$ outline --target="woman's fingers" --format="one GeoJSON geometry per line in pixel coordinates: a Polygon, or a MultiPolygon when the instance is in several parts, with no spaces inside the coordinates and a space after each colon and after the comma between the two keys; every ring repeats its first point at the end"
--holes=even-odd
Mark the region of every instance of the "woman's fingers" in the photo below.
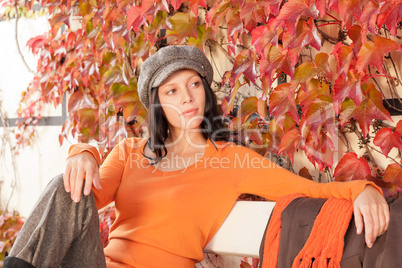
{"type": "Polygon", "coordinates": [[[71,190],[70,181],[70,177],[71,167],[68,163],[66,166],[66,169],[63,175],[63,179],[65,190],[65,191],[69,193],[71,190]]]}
{"type": "Polygon", "coordinates": [[[78,203],[80,200],[84,178],[85,172],[84,170],[79,170],[77,173],[77,175],[75,181],[75,185],[74,192],[72,198],[74,202],[78,203]]]}
{"type": "Polygon", "coordinates": [[[93,184],[99,190],[101,189],[100,182],[99,169],[98,164],[92,154],[87,152],[83,152],[83,153],[73,156],[67,160],[65,173],[63,177],[65,190],[71,194],[71,197],[74,202],[79,202],[81,197],[82,190],[84,190],[84,195],[89,195],[93,184]]]}
{"type": "Polygon", "coordinates": [[[358,207],[354,209],[354,216],[355,222],[357,233],[358,234],[360,235],[362,233],[364,225],[363,220],[363,216],[359,208],[358,207]]]}
{"type": "Polygon", "coordinates": [[[354,213],[357,231],[359,235],[362,231],[364,226],[365,234],[365,240],[368,247],[371,248],[373,245],[377,237],[381,235],[388,229],[389,219],[389,207],[384,198],[374,187],[370,186],[366,186],[365,190],[361,193],[358,196],[355,200],[354,207],[354,213]]]}

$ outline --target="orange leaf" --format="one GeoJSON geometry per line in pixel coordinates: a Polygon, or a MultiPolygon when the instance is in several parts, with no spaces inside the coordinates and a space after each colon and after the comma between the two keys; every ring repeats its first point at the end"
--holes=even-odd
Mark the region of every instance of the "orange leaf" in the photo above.
{"type": "Polygon", "coordinates": [[[393,50],[397,50],[399,47],[395,41],[380,36],[376,36],[373,41],[369,41],[364,44],[359,52],[357,56],[358,58],[356,66],[358,73],[365,73],[366,69],[368,65],[372,65],[376,67],[379,72],[385,73],[383,66],[384,55],[388,53],[393,50]]]}
{"type": "Polygon", "coordinates": [[[289,114],[294,121],[299,122],[299,117],[296,106],[294,96],[294,91],[291,90],[289,83],[283,83],[276,87],[273,91],[270,96],[269,103],[269,109],[271,114],[273,114],[276,119],[277,124],[283,129],[284,125],[284,119],[285,114],[289,114]]]}
{"type": "Polygon", "coordinates": [[[394,183],[398,185],[398,187],[402,188],[402,167],[398,164],[394,163],[389,165],[388,165],[385,171],[385,175],[383,179],[385,182],[389,182],[394,183]]]}
{"type": "Polygon", "coordinates": [[[299,148],[301,139],[299,129],[295,128],[286,133],[281,140],[280,147],[279,145],[278,153],[286,153],[293,164],[294,160],[294,154],[298,149],[299,148]]]}

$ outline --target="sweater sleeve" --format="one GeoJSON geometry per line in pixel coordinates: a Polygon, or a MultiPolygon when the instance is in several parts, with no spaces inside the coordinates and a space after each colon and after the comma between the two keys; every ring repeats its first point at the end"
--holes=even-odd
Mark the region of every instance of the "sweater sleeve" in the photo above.
{"type": "MultiPolygon", "coordinates": [[[[99,171],[100,175],[100,182],[103,190],[97,190],[93,185],[92,190],[94,192],[97,208],[100,209],[114,201],[115,194],[120,184],[123,174],[126,161],[126,150],[125,146],[126,140],[124,140],[114,147],[110,153],[106,158],[100,167],[99,171]]],[[[77,144],[70,147],[68,158],[78,154],[86,151],[91,153],[95,158],[100,165],[101,159],[99,153],[96,148],[90,145],[86,144],[77,144]]]]}
{"type": "Polygon", "coordinates": [[[234,153],[231,153],[234,161],[233,176],[235,180],[235,186],[238,194],[246,193],[258,195],[270,200],[275,201],[280,197],[293,193],[301,193],[313,198],[323,198],[327,199],[332,197],[351,200],[353,203],[356,198],[364,189],[368,185],[373,185],[382,195],[382,190],[378,186],[371,182],[362,180],[358,180],[347,182],[339,182],[319,183],[299,176],[277,165],[250,149],[240,146],[235,146],[237,147],[234,153]]]}

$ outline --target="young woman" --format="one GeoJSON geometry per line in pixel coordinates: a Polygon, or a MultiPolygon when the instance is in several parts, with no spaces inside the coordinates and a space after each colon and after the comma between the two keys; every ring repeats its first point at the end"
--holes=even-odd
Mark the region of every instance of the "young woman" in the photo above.
{"type": "Polygon", "coordinates": [[[117,145],[99,168],[101,161],[96,149],[83,143],[71,147],[64,175],[54,179],[48,186],[25,225],[4,267],[69,267],[105,267],[105,259],[108,267],[191,267],[203,257],[202,251],[218,229],[241,193],[247,193],[259,195],[274,201],[281,196],[297,192],[316,198],[345,198],[354,201],[354,214],[358,233],[362,233],[364,226],[366,243],[370,248],[377,237],[387,230],[389,219],[389,210],[379,188],[367,181],[337,182],[321,184],[305,179],[277,166],[251,150],[227,141],[230,137],[218,115],[216,99],[210,87],[213,71],[209,61],[198,48],[184,46],[169,46],[161,49],[143,63],[138,84],[139,97],[150,113],[150,135],[148,139],[133,138],[124,140],[117,145]],[[103,252],[98,232],[97,210],[113,201],[116,207],[116,219],[110,230],[110,242],[103,252]]]}

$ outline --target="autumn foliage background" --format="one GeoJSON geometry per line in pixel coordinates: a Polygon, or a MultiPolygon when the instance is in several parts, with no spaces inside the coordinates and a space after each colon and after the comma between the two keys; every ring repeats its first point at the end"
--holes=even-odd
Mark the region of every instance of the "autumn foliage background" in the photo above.
{"type": "MultiPolygon", "coordinates": [[[[163,46],[183,44],[200,47],[210,59],[215,69],[213,89],[218,92],[226,92],[225,97],[220,99],[220,106],[230,129],[239,131],[239,137],[247,146],[272,159],[288,159],[295,165],[287,167],[302,176],[324,182],[333,180],[344,181],[360,179],[373,181],[383,188],[387,196],[398,195],[402,188],[402,120],[393,120],[388,110],[402,112],[401,92],[402,48],[401,44],[402,0],[227,0],[218,1],[194,0],[149,0],[123,1],[113,0],[61,1],[46,0],[38,2],[49,12],[50,31],[29,41],[27,45],[39,56],[37,74],[22,96],[19,115],[25,119],[19,123],[18,143],[22,146],[29,145],[35,132],[34,128],[41,116],[41,111],[45,104],[58,105],[69,95],[68,110],[69,117],[63,126],[59,138],[61,145],[68,134],[83,142],[97,141],[104,156],[125,136],[143,136],[147,134],[146,118],[147,112],[139,101],[136,88],[141,62],[163,46]],[[312,164],[309,168],[295,168],[304,154],[312,164]],[[250,87],[258,89],[255,96],[239,97],[240,93],[250,87]],[[79,20],[79,28],[75,28],[73,20],[79,20]]],[[[26,1],[19,9],[32,10],[33,1],[26,1]]],[[[17,2],[2,0],[0,5],[14,6],[17,2]]]]}
{"type": "MultiPolygon", "coordinates": [[[[199,47],[211,58],[214,53],[221,53],[231,67],[223,73],[215,74],[213,86],[215,90],[227,89],[228,94],[221,102],[222,113],[230,119],[230,129],[239,131],[242,141],[265,156],[269,153],[286,155],[293,163],[295,151],[302,151],[318,171],[318,179],[323,181],[364,179],[374,181],[386,190],[387,195],[396,194],[402,187],[401,149],[402,121],[393,121],[388,110],[383,107],[384,94],[393,96],[400,102],[401,41],[402,1],[332,0],[278,0],[170,1],[166,0],[148,1],[40,1],[41,5],[49,9],[51,31],[28,41],[33,53],[39,53],[37,75],[23,95],[19,112],[25,119],[19,126],[18,138],[21,145],[28,144],[34,132],[32,126],[41,116],[41,109],[45,103],[60,104],[66,92],[70,94],[68,106],[69,119],[64,123],[59,139],[61,144],[68,133],[82,142],[97,141],[102,154],[106,154],[122,137],[129,135],[142,136],[146,130],[146,111],[139,102],[136,87],[141,62],[162,46],[173,44],[185,44],[199,47]],[[247,86],[255,86],[259,91],[258,96],[251,96],[237,103],[237,93],[247,86]],[[71,29],[71,16],[80,16],[81,29],[71,29]],[[379,163],[376,154],[388,160],[379,163]]],[[[310,172],[304,168],[296,172],[311,178],[310,172]]],[[[28,9],[34,4],[28,0],[28,9]]]]}

